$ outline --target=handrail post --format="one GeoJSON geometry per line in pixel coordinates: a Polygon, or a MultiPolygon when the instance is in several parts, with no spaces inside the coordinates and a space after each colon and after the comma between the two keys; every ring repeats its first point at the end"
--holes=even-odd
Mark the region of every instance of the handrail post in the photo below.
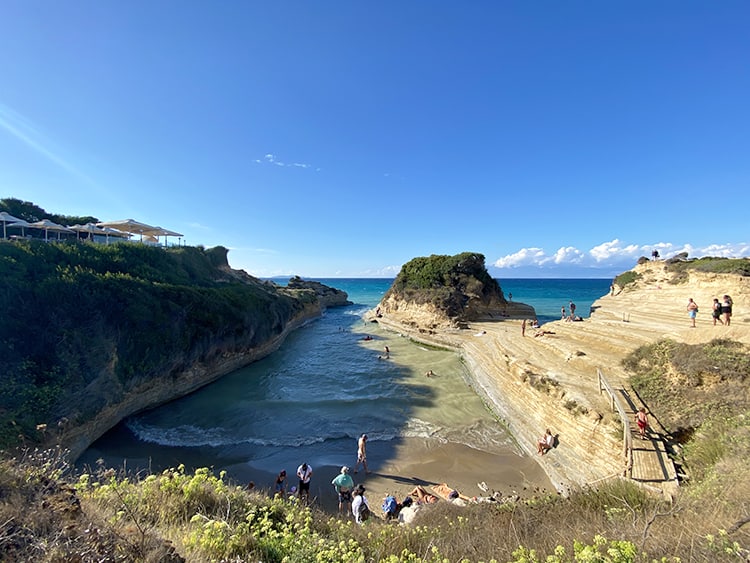
{"type": "Polygon", "coordinates": [[[608,392],[610,399],[611,409],[617,411],[621,419],[623,430],[623,455],[625,462],[625,469],[624,473],[627,478],[632,478],[633,457],[632,444],[632,437],[629,418],[620,402],[616,397],[609,383],[604,377],[600,369],[597,367],[597,376],[600,395],[603,389],[608,392]]]}

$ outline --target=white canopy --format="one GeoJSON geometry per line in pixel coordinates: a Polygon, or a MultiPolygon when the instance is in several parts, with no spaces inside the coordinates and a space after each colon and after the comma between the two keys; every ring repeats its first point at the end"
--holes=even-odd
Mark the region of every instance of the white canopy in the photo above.
{"type": "Polygon", "coordinates": [[[44,229],[45,233],[45,241],[49,240],[48,239],[48,231],[58,232],[58,240],[59,240],[61,232],[76,232],[66,227],[53,222],[48,219],[43,220],[29,224],[29,228],[44,229]]]}
{"type": "Polygon", "coordinates": [[[6,224],[11,223],[16,223],[22,220],[15,217],[4,211],[0,211],[0,220],[3,224],[3,238],[7,238],[6,224]]]}

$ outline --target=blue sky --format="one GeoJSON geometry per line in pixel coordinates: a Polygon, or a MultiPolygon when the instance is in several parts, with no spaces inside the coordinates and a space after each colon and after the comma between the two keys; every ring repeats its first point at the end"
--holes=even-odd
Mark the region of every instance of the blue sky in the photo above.
{"type": "Polygon", "coordinates": [[[0,4],[0,196],[29,200],[54,213],[96,216],[105,221],[130,218],[184,233],[187,244],[230,247],[230,264],[257,276],[356,277],[392,276],[413,256],[482,252],[497,277],[610,277],[632,267],[639,256],[687,251],[692,255],[749,256],[750,242],[747,226],[750,170],[750,2],[643,1],[614,2],[568,1],[223,1],[3,0],[0,4]]]}

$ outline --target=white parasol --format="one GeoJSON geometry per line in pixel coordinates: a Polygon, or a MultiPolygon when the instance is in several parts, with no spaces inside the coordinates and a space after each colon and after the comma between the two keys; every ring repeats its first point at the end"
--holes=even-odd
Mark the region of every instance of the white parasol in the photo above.
{"type": "Polygon", "coordinates": [[[0,220],[3,224],[3,238],[7,238],[6,223],[16,223],[22,220],[15,217],[4,211],[0,211],[0,220]]]}

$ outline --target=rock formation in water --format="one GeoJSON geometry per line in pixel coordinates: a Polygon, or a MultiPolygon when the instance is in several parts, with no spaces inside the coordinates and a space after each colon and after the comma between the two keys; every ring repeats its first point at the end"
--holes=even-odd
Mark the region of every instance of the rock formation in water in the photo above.
{"type": "Polygon", "coordinates": [[[294,276],[288,281],[287,288],[292,289],[306,289],[314,291],[323,306],[327,308],[332,307],[351,305],[353,303],[348,300],[348,294],[341,290],[327,286],[319,282],[304,280],[298,276],[294,276]]]}
{"type": "Polygon", "coordinates": [[[381,311],[391,317],[397,317],[400,322],[428,331],[440,328],[465,326],[467,322],[496,319],[523,314],[530,318],[534,316],[533,308],[524,304],[508,302],[496,280],[490,276],[485,267],[485,259],[482,254],[466,252],[455,256],[434,255],[416,258],[404,265],[380,304],[381,311]]]}

